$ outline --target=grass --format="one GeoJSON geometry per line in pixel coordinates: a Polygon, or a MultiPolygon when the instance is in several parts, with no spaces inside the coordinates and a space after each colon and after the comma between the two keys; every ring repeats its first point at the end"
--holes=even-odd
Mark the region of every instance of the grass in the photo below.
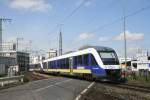
{"type": "Polygon", "coordinates": [[[128,76],[126,77],[128,82],[128,83],[135,84],[143,85],[150,86],[150,76],[146,78],[147,77],[141,76],[128,76]]]}
{"type": "Polygon", "coordinates": [[[8,75],[4,74],[0,74],[0,79],[2,77],[6,77],[8,75]]]}

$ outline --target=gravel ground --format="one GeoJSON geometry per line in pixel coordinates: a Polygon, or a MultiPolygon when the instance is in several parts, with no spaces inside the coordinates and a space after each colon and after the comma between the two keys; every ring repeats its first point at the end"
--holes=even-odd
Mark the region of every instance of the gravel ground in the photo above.
{"type": "Polygon", "coordinates": [[[106,85],[100,83],[96,83],[94,87],[93,85],[93,89],[92,87],[87,93],[82,96],[81,100],[150,100],[150,93],[142,93],[140,92],[127,89],[117,88],[119,87],[114,87],[106,85]]]}

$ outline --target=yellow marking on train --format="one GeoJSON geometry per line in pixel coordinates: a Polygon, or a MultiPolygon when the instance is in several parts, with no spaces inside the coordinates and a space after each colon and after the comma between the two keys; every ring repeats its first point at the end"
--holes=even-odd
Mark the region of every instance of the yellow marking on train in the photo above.
{"type": "Polygon", "coordinates": [[[70,70],[71,69],[49,69],[46,71],[51,72],[68,72],[69,74],[70,70]]]}
{"type": "Polygon", "coordinates": [[[72,73],[91,73],[91,70],[89,69],[71,69],[73,70],[67,69],[44,69],[44,71],[51,72],[59,72],[72,73]]]}
{"type": "Polygon", "coordinates": [[[91,73],[91,70],[89,69],[73,69],[73,73],[91,73]]]}
{"type": "Polygon", "coordinates": [[[35,69],[35,71],[40,71],[42,69],[35,69]]]}
{"type": "Polygon", "coordinates": [[[58,72],[65,72],[69,73],[70,71],[70,69],[57,69],[58,72]]]}

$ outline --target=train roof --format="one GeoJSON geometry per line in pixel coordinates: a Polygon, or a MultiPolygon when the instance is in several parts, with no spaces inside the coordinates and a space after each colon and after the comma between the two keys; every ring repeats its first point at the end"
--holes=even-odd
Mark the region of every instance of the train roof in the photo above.
{"type": "Polygon", "coordinates": [[[73,52],[67,54],[63,54],[63,55],[52,58],[51,58],[44,60],[44,62],[54,60],[66,58],[72,56],[76,56],[89,53],[95,54],[96,53],[95,50],[98,51],[104,51],[105,52],[110,51],[114,51],[114,49],[108,47],[98,46],[87,46],[89,47],[80,48],[79,51],[73,52]]]}
{"type": "Polygon", "coordinates": [[[114,51],[114,49],[108,47],[100,46],[84,46],[86,47],[82,47],[78,50],[85,50],[83,49],[93,48],[97,50],[98,51],[114,51]]]}

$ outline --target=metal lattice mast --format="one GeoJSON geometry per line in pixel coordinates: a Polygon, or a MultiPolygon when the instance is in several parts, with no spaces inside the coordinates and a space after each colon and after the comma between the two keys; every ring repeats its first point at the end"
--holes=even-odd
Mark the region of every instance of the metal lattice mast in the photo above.
{"type": "Polygon", "coordinates": [[[60,29],[59,38],[59,55],[62,55],[62,34],[61,27],[60,25],[60,29]]]}
{"type": "Polygon", "coordinates": [[[6,21],[11,21],[11,19],[1,18],[0,19],[0,51],[2,51],[2,40],[3,42],[2,37],[3,37],[2,34],[3,27],[2,23],[6,21]]]}

